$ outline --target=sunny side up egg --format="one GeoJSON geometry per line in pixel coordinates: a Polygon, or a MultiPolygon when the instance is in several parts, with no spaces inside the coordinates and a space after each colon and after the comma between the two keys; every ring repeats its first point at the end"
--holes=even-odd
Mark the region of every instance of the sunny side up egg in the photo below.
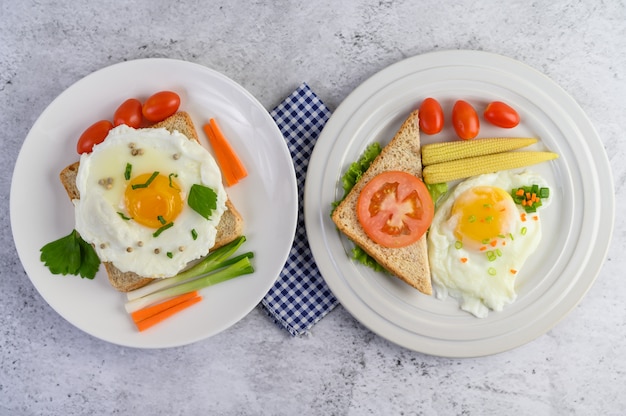
{"type": "Polygon", "coordinates": [[[226,195],[219,168],[211,154],[198,143],[175,131],[171,133],[165,129],[134,129],[124,125],[112,129],[104,141],[94,147],[91,153],[82,154],[76,182],[81,198],[75,201],[75,227],[84,240],[92,244],[101,260],[112,263],[123,272],[134,272],[141,276],[159,278],[173,276],[183,269],[189,262],[206,255],[215,242],[219,220],[226,209],[226,195]],[[208,219],[190,207],[187,201],[192,186],[196,184],[214,190],[215,207],[208,219]]]}
{"type": "MultiPolygon", "coordinates": [[[[488,317],[489,310],[499,311],[516,299],[515,283],[517,275],[525,261],[536,249],[541,239],[540,212],[526,213],[521,205],[515,204],[510,190],[535,184],[547,188],[546,181],[537,174],[530,172],[514,173],[502,171],[496,173],[477,176],[459,183],[449,194],[436,211],[428,236],[429,254],[433,285],[438,298],[445,299],[449,295],[458,300],[462,309],[480,318],[488,317]]],[[[549,199],[542,201],[542,208],[547,205],[549,199]]]]}

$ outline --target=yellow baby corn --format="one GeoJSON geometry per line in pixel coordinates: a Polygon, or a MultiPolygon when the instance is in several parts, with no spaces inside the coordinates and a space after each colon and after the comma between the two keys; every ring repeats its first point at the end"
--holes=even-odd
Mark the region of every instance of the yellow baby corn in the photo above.
{"type": "Polygon", "coordinates": [[[423,172],[424,183],[433,184],[447,182],[472,176],[504,170],[518,168],[558,158],[558,154],[551,152],[519,151],[521,152],[506,152],[495,154],[472,157],[434,164],[424,167],[423,172]]]}
{"type": "Polygon", "coordinates": [[[528,146],[537,142],[537,139],[525,137],[498,137],[494,138],[487,138],[463,141],[458,141],[434,143],[423,145],[421,150],[422,154],[422,164],[425,166],[437,163],[484,155],[499,153],[513,150],[528,146]]]}

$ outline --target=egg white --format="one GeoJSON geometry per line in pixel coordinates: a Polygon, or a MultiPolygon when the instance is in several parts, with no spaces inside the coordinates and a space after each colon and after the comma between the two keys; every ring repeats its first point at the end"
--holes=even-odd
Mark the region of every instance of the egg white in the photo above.
{"type": "Polygon", "coordinates": [[[185,267],[188,263],[205,255],[214,244],[219,221],[226,208],[227,195],[223,186],[220,170],[211,154],[199,144],[176,131],[171,133],[165,129],[134,129],[123,124],[111,130],[105,141],[93,147],[93,152],[82,154],[76,182],[81,198],[74,201],[76,229],[84,239],[93,245],[102,262],[111,262],[122,272],[134,272],[141,276],[157,278],[173,276],[185,267]],[[125,214],[124,193],[128,182],[124,175],[128,164],[132,165],[132,176],[157,171],[166,176],[172,174],[182,189],[183,210],[174,221],[174,226],[154,237],[155,229],[141,225],[133,220],[124,219],[121,214],[125,214]],[[201,184],[214,190],[217,195],[217,206],[208,221],[186,204],[189,190],[193,184],[201,184]],[[111,177],[109,187],[103,186],[99,181],[111,177]],[[132,155],[132,147],[142,150],[140,156],[132,155]]]}
{"type": "Polygon", "coordinates": [[[549,199],[541,201],[543,205],[535,214],[526,214],[526,221],[522,220],[523,207],[514,205],[519,215],[513,215],[510,232],[504,240],[506,245],[498,246],[498,256],[489,246],[485,252],[459,244],[454,232],[457,220],[451,215],[452,207],[456,199],[465,191],[480,186],[491,186],[500,188],[508,193],[515,188],[536,184],[542,187],[547,187],[545,180],[535,173],[527,171],[520,173],[503,171],[495,173],[482,175],[467,179],[452,189],[437,209],[428,234],[429,259],[435,295],[440,299],[445,299],[450,296],[458,300],[462,309],[480,318],[487,317],[490,309],[494,311],[500,311],[507,305],[515,301],[517,295],[515,289],[516,278],[525,261],[536,249],[541,239],[540,211],[549,204],[549,199]],[[491,251],[491,256],[486,255],[486,251],[491,251]]]}

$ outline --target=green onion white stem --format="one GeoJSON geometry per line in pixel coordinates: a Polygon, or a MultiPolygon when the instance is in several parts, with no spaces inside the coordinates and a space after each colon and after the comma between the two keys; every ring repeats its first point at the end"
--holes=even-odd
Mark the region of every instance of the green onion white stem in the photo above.
{"type": "MultiPolygon", "coordinates": [[[[172,277],[163,279],[156,280],[147,285],[135,290],[127,292],[127,299],[132,300],[140,298],[149,294],[177,284],[189,279],[196,278],[215,270],[228,265],[237,260],[239,256],[230,260],[229,258],[246,240],[245,235],[240,237],[225,245],[212,251],[201,261],[192,267],[172,277]]],[[[246,253],[245,256],[252,257],[252,253],[246,253]]]]}
{"type": "Polygon", "coordinates": [[[149,294],[143,297],[127,302],[125,306],[127,312],[132,313],[149,305],[166,299],[193,291],[202,289],[206,287],[220,283],[245,274],[249,274],[255,272],[249,257],[244,256],[236,262],[215,272],[199,278],[149,294]]]}

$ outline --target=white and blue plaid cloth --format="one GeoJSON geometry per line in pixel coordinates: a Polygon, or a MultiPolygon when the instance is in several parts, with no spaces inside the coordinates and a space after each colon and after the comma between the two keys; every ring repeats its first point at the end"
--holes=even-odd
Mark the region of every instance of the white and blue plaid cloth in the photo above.
{"type": "Polygon", "coordinates": [[[316,265],[310,249],[305,229],[303,209],[304,184],[310,156],[316,141],[331,113],[321,100],[316,96],[305,82],[270,113],[284,136],[293,159],[298,189],[298,218],[294,241],[287,262],[274,285],[263,299],[262,304],[274,321],[286,329],[294,336],[303,334],[335,307],[338,302],[322,277],[316,265]]]}

